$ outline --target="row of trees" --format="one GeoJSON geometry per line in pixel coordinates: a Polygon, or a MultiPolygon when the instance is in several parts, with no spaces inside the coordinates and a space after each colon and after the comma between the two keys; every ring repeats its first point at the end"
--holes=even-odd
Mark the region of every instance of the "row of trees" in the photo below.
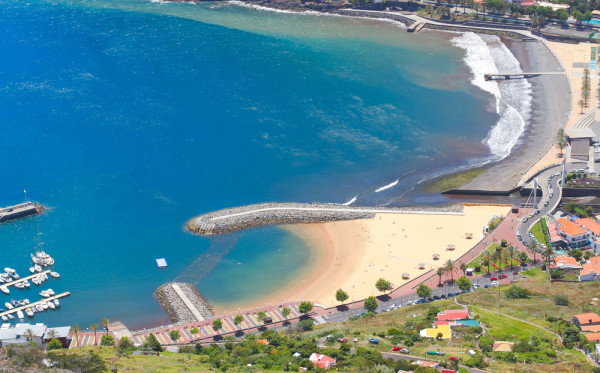
{"type": "Polygon", "coordinates": [[[581,94],[582,99],[579,102],[579,103],[581,110],[582,115],[584,111],[584,108],[587,108],[589,104],[589,100],[591,92],[591,86],[590,71],[588,68],[584,68],[584,75],[582,79],[581,94]]]}

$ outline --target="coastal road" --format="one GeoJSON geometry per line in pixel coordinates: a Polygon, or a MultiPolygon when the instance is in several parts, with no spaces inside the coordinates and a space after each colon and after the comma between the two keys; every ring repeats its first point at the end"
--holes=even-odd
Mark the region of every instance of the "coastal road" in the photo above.
{"type": "MultiPolygon", "coordinates": [[[[528,234],[533,225],[537,223],[541,218],[552,213],[558,206],[562,197],[561,177],[562,166],[556,166],[542,172],[536,177],[543,194],[538,203],[537,206],[539,213],[524,221],[523,220],[517,225],[515,234],[518,236],[520,234],[522,238],[522,242],[526,245],[531,239],[528,234]],[[550,193],[551,189],[553,193],[552,197],[550,197],[550,193]]],[[[579,164],[567,163],[565,166],[567,173],[571,170],[587,167],[583,164],[579,164]]],[[[534,205],[534,212],[536,209],[534,205]]]]}

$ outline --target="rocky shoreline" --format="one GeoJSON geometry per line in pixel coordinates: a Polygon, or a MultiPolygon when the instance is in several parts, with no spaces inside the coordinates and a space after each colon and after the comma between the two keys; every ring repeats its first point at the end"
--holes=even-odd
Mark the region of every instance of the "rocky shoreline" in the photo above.
{"type": "Polygon", "coordinates": [[[363,207],[318,203],[264,203],[260,204],[231,208],[217,211],[195,217],[187,223],[186,228],[191,232],[203,235],[221,234],[260,226],[305,223],[316,223],[374,218],[376,213],[431,213],[458,214],[462,213],[462,205],[457,205],[445,208],[432,208],[428,209],[410,208],[363,207]]]}
{"type": "Polygon", "coordinates": [[[203,298],[196,288],[192,285],[187,283],[174,282],[170,282],[160,286],[155,292],[154,295],[174,323],[188,323],[202,321],[197,319],[174,289],[172,285],[178,285],[185,295],[192,303],[200,313],[204,319],[208,319],[214,317],[211,306],[203,298]]]}

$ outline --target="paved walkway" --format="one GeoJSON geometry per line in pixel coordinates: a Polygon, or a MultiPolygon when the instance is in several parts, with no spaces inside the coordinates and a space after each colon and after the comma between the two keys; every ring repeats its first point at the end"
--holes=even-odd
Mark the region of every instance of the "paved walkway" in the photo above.
{"type": "Polygon", "coordinates": [[[206,320],[205,319],[184,293],[178,284],[172,284],[171,285],[173,289],[178,295],[187,307],[198,321],[201,321],[206,320]]]}

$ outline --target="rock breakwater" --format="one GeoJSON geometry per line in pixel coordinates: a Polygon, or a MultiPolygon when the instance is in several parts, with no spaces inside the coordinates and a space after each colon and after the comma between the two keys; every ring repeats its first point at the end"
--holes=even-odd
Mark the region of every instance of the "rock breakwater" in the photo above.
{"type": "Polygon", "coordinates": [[[304,223],[318,223],[336,221],[363,219],[372,219],[376,213],[437,213],[458,214],[462,213],[462,206],[459,205],[447,208],[435,209],[404,208],[366,207],[348,206],[335,204],[313,203],[264,203],[221,210],[198,216],[187,223],[186,228],[192,232],[204,235],[221,234],[259,226],[304,223]]]}
{"type": "Polygon", "coordinates": [[[188,283],[174,282],[170,282],[160,286],[154,294],[161,305],[166,311],[174,323],[187,323],[199,321],[214,317],[211,306],[203,298],[196,288],[192,285],[188,283]]]}

